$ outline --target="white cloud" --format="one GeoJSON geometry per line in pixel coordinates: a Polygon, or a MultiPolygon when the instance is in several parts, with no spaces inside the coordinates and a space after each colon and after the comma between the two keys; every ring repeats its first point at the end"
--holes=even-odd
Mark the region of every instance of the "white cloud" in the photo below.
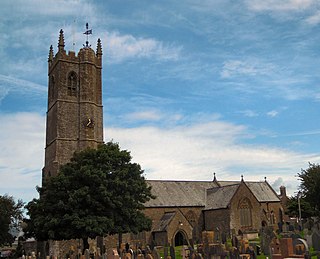
{"type": "Polygon", "coordinates": [[[267,116],[271,117],[275,117],[280,113],[278,111],[274,110],[267,112],[267,116]]]}
{"type": "Polygon", "coordinates": [[[316,25],[320,23],[320,11],[317,11],[317,12],[306,19],[306,22],[312,25],[316,25]]]}
{"type": "Polygon", "coordinates": [[[117,32],[107,33],[107,34],[103,41],[108,43],[108,48],[106,49],[108,58],[108,62],[115,63],[119,63],[126,59],[137,58],[153,58],[159,60],[176,60],[180,57],[181,47],[170,45],[166,45],[163,43],[154,39],[150,39],[142,38],[141,37],[137,38],[132,35],[121,35],[117,32]]]}
{"type": "Polygon", "coordinates": [[[16,198],[22,198],[26,201],[29,200],[37,195],[35,188],[35,186],[41,184],[41,168],[43,167],[44,159],[44,148],[45,118],[35,113],[18,113],[14,114],[0,114],[1,127],[0,128],[0,147],[0,181],[2,186],[1,189],[16,198]]]}
{"type": "Polygon", "coordinates": [[[40,94],[42,95],[46,93],[47,89],[47,88],[43,86],[26,80],[15,78],[16,77],[1,75],[0,73],[0,103],[10,92],[22,94],[31,94],[33,95],[40,94]]]}
{"type": "Polygon", "coordinates": [[[34,15],[39,16],[43,15],[50,16],[65,16],[70,15],[74,16],[76,10],[78,15],[83,15],[92,16],[96,13],[94,7],[85,0],[48,0],[44,1],[38,0],[27,0],[29,1],[21,0],[17,0],[13,1],[9,0],[1,1],[1,4],[4,10],[13,10],[10,14],[11,18],[13,16],[23,17],[23,15],[27,13],[30,15],[34,15]]]}
{"type": "Polygon", "coordinates": [[[313,5],[317,3],[317,0],[281,0],[283,1],[275,0],[266,0],[262,1],[258,0],[247,0],[246,3],[249,9],[256,11],[273,11],[278,12],[295,11],[299,11],[307,9],[312,7],[313,5]]]}
{"type": "Polygon", "coordinates": [[[264,64],[260,62],[251,60],[241,61],[243,60],[229,60],[225,62],[224,62],[222,70],[220,74],[222,78],[228,78],[233,76],[244,75],[250,76],[261,75],[265,75],[270,74],[270,73],[273,69],[274,68],[272,64],[264,64]]]}
{"type": "Polygon", "coordinates": [[[256,112],[251,110],[243,110],[245,111],[240,111],[240,113],[247,117],[256,117],[260,115],[256,112]]]}
{"type": "Polygon", "coordinates": [[[294,192],[298,183],[294,175],[310,161],[319,161],[319,156],[301,154],[282,149],[256,145],[257,146],[241,144],[241,141],[248,136],[246,128],[241,126],[219,121],[215,121],[210,123],[196,124],[188,126],[178,126],[170,128],[162,129],[155,127],[140,127],[128,129],[118,128],[106,128],[106,132],[105,136],[112,136],[113,140],[120,143],[121,148],[131,151],[134,161],[139,162],[145,171],[148,179],[179,179],[208,180],[212,178],[212,173],[216,172],[220,179],[240,179],[240,175],[244,174],[246,180],[263,180],[264,176],[268,176],[268,181],[275,181],[280,174],[286,181],[290,182],[289,193],[294,192]]]}

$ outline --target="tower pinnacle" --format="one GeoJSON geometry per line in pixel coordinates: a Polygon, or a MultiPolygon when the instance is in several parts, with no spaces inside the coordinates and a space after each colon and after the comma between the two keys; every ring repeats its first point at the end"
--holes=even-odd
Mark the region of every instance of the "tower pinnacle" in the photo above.
{"type": "Polygon", "coordinates": [[[60,51],[64,51],[64,45],[65,47],[64,38],[63,30],[61,28],[60,32],[58,46],[58,50],[60,51]]]}
{"type": "Polygon", "coordinates": [[[98,38],[97,45],[96,55],[99,56],[103,55],[102,54],[102,49],[101,42],[100,38],[98,38]]]}
{"type": "Polygon", "coordinates": [[[53,60],[53,46],[51,45],[50,47],[48,61],[50,64],[53,60]]]}

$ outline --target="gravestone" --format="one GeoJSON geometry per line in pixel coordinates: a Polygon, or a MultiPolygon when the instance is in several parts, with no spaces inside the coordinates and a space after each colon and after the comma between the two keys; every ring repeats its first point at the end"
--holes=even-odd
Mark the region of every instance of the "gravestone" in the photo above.
{"type": "Polygon", "coordinates": [[[270,245],[273,238],[276,237],[275,232],[274,234],[273,229],[272,227],[264,226],[266,227],[262,227],[260,231],[260,243],[262,252],[266,255],[269,255],[270,253],[270,245]]]}
{"type": "Polygon", "coordinates": [[[164,247],[164,258],[167,258],[168,256],[168,247],[164,247]]]}
{"type": "Polygon", "coordinates": [[[111,259],[119,259],[120,257],[117,250],[115,249],[112,250],[112,255],[111,259]]]}
{"type": "Polygon", "coordinates": [[[315,230],[312,234],[312,245],[315,250],[316,251],[320,251],[320,236],[318,232],[316,231],[315,230]]]}
{"type": "Polygon", "coordinates": [[[154,247],[152,253],[153,258],[156,259],[161,259],[161,258],[158,251],[156,247],[154,247]]]}
{"type": "Polygon", "coordinates": [[[90,259],[90,253],[88,249],[86,249],[84,253],[84,258],[86,259],[90,259]]]}
{"type": "Polygon", "coordinates": [[[173,246],[170,246],[170,255],[172,259],[175,259],[175,250],[173,246]]]}

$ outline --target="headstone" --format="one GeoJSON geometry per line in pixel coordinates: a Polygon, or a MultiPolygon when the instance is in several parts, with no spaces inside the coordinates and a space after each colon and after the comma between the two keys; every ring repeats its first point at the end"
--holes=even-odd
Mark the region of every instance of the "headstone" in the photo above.
{"type": "Polygon", "coordinates": [[[119,259],[120,258],[117,250],[115,249],[113,249],[112,252],[112,259],[119,259]]]}
{"type": "Polygon", "coordinates": [[[189,254],[187,251],[188,251],[188,247],[184,245],[183,247],[182,245],[182,258],[188,258],[189,254]]]}
{"type": "Polygon", "coordinates": [[[172,259],[175,259],[175,250],[173,246],[170,246],[170,255],[172,259]]]}
{"type": "Polygon", "coordinates": [[[164,247],[164,258],[168,258],[168,247],[164,247]]]}
{"type": "Polygon", "coordinates": [[[86,259],[90,259],[90,253],[88,249],[86,249],[84,253],[84,258],[86,259]]]}
{"type": "Polygon", "coordinates": [[[152,255],[154,259],[161,259],[161,258],[158,251],[156,247],[155,246],[152,252],[152,255]]]}
{"type": "Polygon", "coordinates": [[[316,231],[315,230],[312,234],[312,245],[315,251],[320,251],[320,236],[318,232],[316,231]]]}
{"type": "Polygon", "coordinates": [[[287,257],[289,257],[293,255],[293,246],[292,239],[290,238],[281,238],[280,241],[280,247],[281,253],[284,258],[287,257]]]}

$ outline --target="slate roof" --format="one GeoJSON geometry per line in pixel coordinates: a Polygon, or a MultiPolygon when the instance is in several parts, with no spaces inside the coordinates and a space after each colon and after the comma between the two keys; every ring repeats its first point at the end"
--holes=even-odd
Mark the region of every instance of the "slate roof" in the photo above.
{"type": "Polygon", "coordinates": [[[234,184],[236,185],[232,185],[221,187],[213,188],[208,190],[207,193],[207,200],[205,209],[207,210],[216,209],[222,209],[227,208],[232,198],[237,190],[239,186],[239,184],[234,184]]]}
{"type": "Polygon", "coordinates": [[[252,192],[256,197],[259,202],[279,202],[280,200],[278,196],[275,192],[270,186],[267,182],[246,182],[246,184],[252,192]]]}
{"type": "MultiPolygon", "coordinates": [[[[255,196],[259,202],[279,202],[280,200],[278,196],[272,188],[266,181],[260,182],[246,182],[245,180],[245,183],[251,191],[255,196]]],[[[231,185],[238,184],[241,182],[239,181],[218,181],[221,187],[222,186],[226,186],[231,185]]]]}
{"type": "Polygon", "coordinates": [[[152,194],[156,196],[156,199],[151,200],[145,203],[145,207],[170,207],[199,206],[204,207],[206,198],[206,190],[217,186],[216,182],[210,181],[171,181],[151,180],[147,180],[147,183],[152,186],[152,194]]]}
{"type": "Polygon", "coordinates": [[[162,217],[158,223],[157,221],[157,223],[152,230],[154,232],[161,232],[166,231],[167,228],[171,221],[174,217],[176,213],[174,212],[166,212],[162,217]]]}
{"type": "MultiPolygon", "coordinates": [[[[156,196],[156,198],[145,203],[145,207],[205,207],[205,209],[211,209],[226,208],[234,194],[240,183],[240,181],[191,181],[147,180],[147,182],[152,188],[152,194],[156,196]]],[[[275,192],[267,182],[245,182],[245,183],[259,202],[280,202],[279,198],[275,192]]]]}

